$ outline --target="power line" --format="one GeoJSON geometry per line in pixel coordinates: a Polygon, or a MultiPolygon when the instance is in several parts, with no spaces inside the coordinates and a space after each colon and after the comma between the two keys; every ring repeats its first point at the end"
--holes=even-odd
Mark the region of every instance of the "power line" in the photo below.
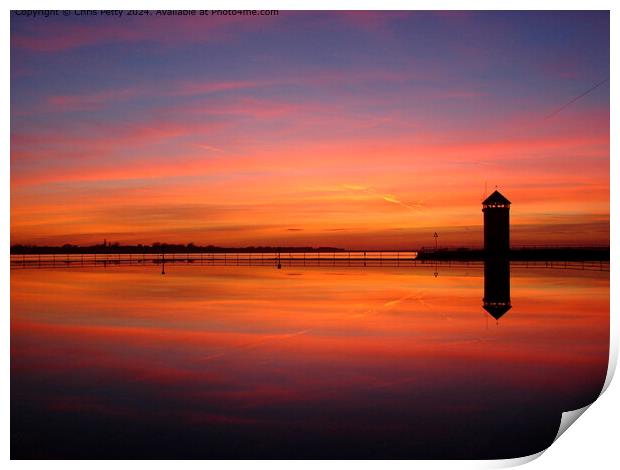
{"type": "Polygon", "coordinates": [[[608,77],[602,81],[596,84],[586,91],[582,93],[568,102],[563,105],[546,116],[545,116],[544,120],[548,119],[554,116],[563,110],[567,107],[585,96],[596,89],[603,84],[608,81],[608,77]]]}

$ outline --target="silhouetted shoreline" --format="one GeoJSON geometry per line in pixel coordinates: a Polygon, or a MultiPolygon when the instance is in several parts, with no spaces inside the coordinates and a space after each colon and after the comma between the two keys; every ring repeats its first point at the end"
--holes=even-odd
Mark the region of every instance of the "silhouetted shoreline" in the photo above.
{"type": "Polygon", "coordinates": [[[145,254],[178,253],[277,253],[283,251],[288,252],[344,252],[343,248],[327,247],[289,247],[258,246],[238,247],[200,246],[192,243],[188,244],[178,244],[156,243],[149,245],[138,244],[134,245],[121,245],[116,243],[82,246],[67,244],[60,246],[12,245],[10,249],[11,255],[51,254],[145,254]]]}
{"type": "MultiPolygon", "coordinates": [[[[290,253],[345,253],[351,250],[334,247],[282,247],[264,246],[232,247],[208,246],[156,243],[152,245],[127,245],[113,244],[85,246],[70,245],[56,246],[12,245],[10,251],[10,255],[57,254],[150,254],[173,253],[277,253],[281,252],[290,253]]],[[[608,261],[610,257],[610,247],[537,247],[512,249],[508,252],[508,259],[518,261],[608,261]]],[[[484,249],[454,248],[431,250],[423,249],[410,251],[417,252],[417,260],[458,261],[481,261],[487,259],[484,249]]],[[[368,251],[369,253],[378,251],[391,252],[403,251],[404,250],[352,250],[356,252],[368,251]]]]}

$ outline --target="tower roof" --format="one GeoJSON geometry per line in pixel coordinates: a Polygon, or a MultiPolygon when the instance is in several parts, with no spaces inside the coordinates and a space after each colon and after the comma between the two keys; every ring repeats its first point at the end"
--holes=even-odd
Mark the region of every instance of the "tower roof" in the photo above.
{"type": "Polygon", "coordinates": [[[509,304],[486,304],[482,306],[492,317],[498,320],[513,307],[509,304]]]}
{"type": "Polygon", "coordinates": [[[489,205],[495,204],[504,205],[508,205],[512,203],[498,191],[496,189],[492,194],[483,201],[482,204],[489,205]]]}

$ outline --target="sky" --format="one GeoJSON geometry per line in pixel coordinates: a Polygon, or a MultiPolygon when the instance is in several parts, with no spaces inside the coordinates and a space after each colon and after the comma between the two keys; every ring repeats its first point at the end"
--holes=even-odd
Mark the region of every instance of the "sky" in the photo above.
{"type": "Polygon", "coordinates": [[[36,244],[150,243],[159,242],[231,246],[332,246],[356,249],[409,249],[435,245],[434,232],[441,246],[479,246],[482,242],[481,201],[497,187],[511,202],[511,242],[515,245],[609,243],[609,12],[302,12],[280,11],[278,16],[113,17],[81,16],[34,18],[11,15],[11,244],[36,244]]]}

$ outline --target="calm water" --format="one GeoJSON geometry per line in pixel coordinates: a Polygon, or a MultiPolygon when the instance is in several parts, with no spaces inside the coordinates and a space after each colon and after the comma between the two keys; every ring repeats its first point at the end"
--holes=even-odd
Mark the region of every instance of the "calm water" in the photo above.
{"type": "Polygon", "coordinates": [[[506,458],[531,454],[549,446],[557,431],[562,411],[579,408],[595,400],[603,384],[607,367],[609,335],[609,272],[512,268],[509,290],[499,275],[499,283],[485,283],[482,267],[436,268],[283,267],[282,271],[269,267],[172,265],[160,276],[158,266],[119,266],[111,268],[29,269],[11,271],[11,458],[143,457],[148,458],[506,458]],[[495,302],[508,295],[512,308],[497,321],[482,308],[482,296],[495,302]]]}

